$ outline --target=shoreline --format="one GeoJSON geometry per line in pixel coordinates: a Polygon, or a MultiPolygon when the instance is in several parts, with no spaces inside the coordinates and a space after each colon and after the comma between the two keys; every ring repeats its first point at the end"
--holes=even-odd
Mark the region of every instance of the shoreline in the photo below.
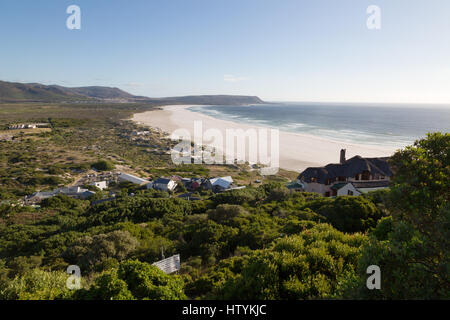
{"type": "MultiPolygon", "coordinates": [[[[309,167],[315,167],[322,166],[332,163],[339,163],[340,149],[346,149],[346,158],[348,159],[356,155],[364,157],[376,157],[389,156],[393,154],[397,148],[393,147],[386,147],[375,145],[365,145],[354,143],[335,141],[330,139],[307,134],[290,132],[279,130],[279,164],[280,168],[299,172],[309,167]]],[[[202,121],[203,132],[209,129],[219,129],[225,138],[225,129],[241,129],[245,130],[252,129],[270,129],[272,127],[251,125],[244,123],[218,119],[198,112],[194,112],[186,109],[195,105],[168,105],[166,106],[161,106],[161,110],[146,111],[146,112],[135,114],[129,119],[139,124],[160,129],[165,132],[171,133],[177,129],[185,129],[189,131],[192,137],[194,132],[194,121],[202,121]]]]}

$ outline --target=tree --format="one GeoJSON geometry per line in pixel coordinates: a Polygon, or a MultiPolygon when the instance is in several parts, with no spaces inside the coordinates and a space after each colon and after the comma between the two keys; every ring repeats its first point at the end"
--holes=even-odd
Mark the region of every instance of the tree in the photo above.
{"type": "Polygon", "coordinates": [[[127,283],[123,280],[118,278],[117,270],[110,271],[103,272],[96,280],[89,290],[83,289],[76,293],[75,299],[94,300],[131,300],[135,299],[132,293],[128,289],[127,283]]]}
{"type": "Polygon", "coordinates": [[[80,266],[80,268],[91,271],[97,266],[105,262],[109,259],[113,258],[120,261],[126,258],[136,249],[138,242],[128,231],[117,230],[107,234],[102,234],[91,236],[85,236],[74,243],[64,252],[64,257],[71,262],[80,266]]]}
{"type": "Polygon", "coordinates": [[[106,160],[100,160],[92,164],[92,167],[100,171],[109,171],[114,169],[114,165],[110,162],[106,160]]]}
{"type": "Polygon", "coordinates": [[[393,218],[381,220],[371,237],[371,241],[364,250],[359,269],[360,277],[354,280],[344,291],[344,297],[360,298],[409,299],[450,299],[450,263],[449,259],[450,219],[450,154],[450,134],[433,133],[427,135],[426,139],[418,140],[413,145],[397,152],[391,159],[391,165],[395,175],[392,182],[390,198],[388,206],[393,218]],[[378,265],[381,270],[381,290],[369,290],[365,287],[366,269],[370,265],[378,265]]]}
{"type": "Polygon", "coordinates": [[[248,215],[244,208],[238,205],[234,205],[224,204],[217,206],[216,209],[215,209],[208,211],[208,215],[210,219],[218,223],[222,223],[226,222],[226,221],[239,216],[248,215]]]}
{"type": "Polygon", "coordinates": [[[329,223],[339,230],[346,232],[363,232],[375,227],[377,222],[382,217],[382,212],[368,199],[362,197],[346,196],[340,196],[333,200],[324,202],[315,211],[327,218],[329,223]]]}

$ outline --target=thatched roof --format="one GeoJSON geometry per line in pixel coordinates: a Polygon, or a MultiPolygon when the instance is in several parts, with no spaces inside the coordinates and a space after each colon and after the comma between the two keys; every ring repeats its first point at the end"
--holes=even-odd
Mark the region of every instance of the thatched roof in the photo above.
{"type": "Polygon", "coordinates": [[[347,160],[341,164],[329,164],[324,167],[310,167],[305,170],[299,175],[299,179],[306,182],[311,182],[312,178],[318,183],[325,184],[326,180],[329,179],[334,180],[339,177],[344,177],[349,178],[366,171],[370,172],[372,175],[376,174],[383,175],[388,177],[392,176],[392,172],[390,171],[388,161],[389,157],[371,158],[364,158],[360,156],[356,156],[347,160]]]}

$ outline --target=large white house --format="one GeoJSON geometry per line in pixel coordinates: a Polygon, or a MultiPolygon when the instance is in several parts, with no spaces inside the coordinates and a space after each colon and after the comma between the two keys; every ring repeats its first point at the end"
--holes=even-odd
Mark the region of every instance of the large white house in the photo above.
{"type": "Polygon", "coordinates": [[[297,180],[303,187],[304,191],[319,193],[327,197],[333,196],[350,195],[358,195],[372,191],[388,188],[392,174],[388,162],[389,157],[371,158],[364,158],[359,155],[347,160],[345,158],[345,152],[344,148],[341,152],[340,163],[334,164],[329,164],[323,167],[309,167],[300,174],[297,180]]]}

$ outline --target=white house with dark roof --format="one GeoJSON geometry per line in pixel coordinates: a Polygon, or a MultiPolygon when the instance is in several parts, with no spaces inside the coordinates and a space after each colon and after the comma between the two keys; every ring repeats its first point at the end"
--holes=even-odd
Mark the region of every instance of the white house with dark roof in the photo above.
{"type": "Polygon", "coordinates": [[[305,191],[319,193],[325,196],[356,195],[382,189],[389,187],[390,179],[392,175],[388,162],[389,157],[371,158],[364,158],[359,155],[347,160],[345,158],[345,149],[341,151],[340,163],[336,164],[329,164],[323,167],[310,167],[303,171],[298,177],[297,182],[300,183],[305,191]]]}
{"type": "Polygon", "coordinates": [[[177,183],[174,179],[170,178],[163,178],[161,177],[152,182],[151,184],[147,185],[147,188],[152,188],[157,190],[166,191],[172,191],[176,189],[177,183]]]}

